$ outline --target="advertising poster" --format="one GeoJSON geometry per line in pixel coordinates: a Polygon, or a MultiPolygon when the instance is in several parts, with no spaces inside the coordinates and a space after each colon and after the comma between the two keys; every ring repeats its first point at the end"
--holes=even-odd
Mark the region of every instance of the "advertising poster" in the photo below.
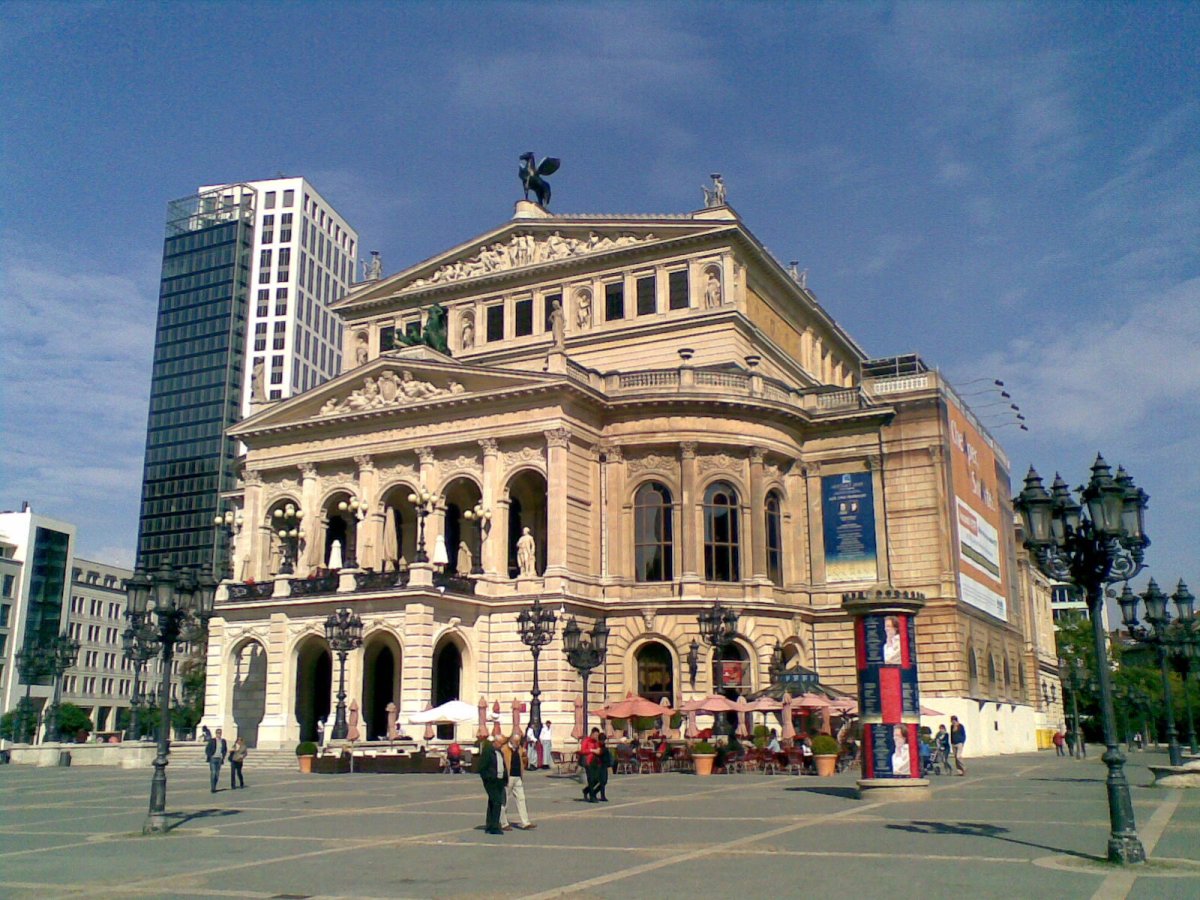
{"type": "Polygon", "coordinates": [[[920,777],[920,765],[917,738],[918,727],[916,723],[897,723],[893,724],[873,724],[864,726],[864,742],[868,749],[864,758],[865,778],[911,778],[920,777]]]}
{"type": "Polygon", "coordinates": [[[822,476],[822,501],[826,583],[870,581],[877,577],[877,558],[872,476],[869,472],[822,476]]]}
{"type": "Polygon", "coordinates": [[[860,716],[864,724],[863,743],[864,777],[919,777],[919,760],[914,764],[911,759],[911,749],[915,749],[920,709],[914,618],[904,613],[880,613],[861,616],[855,622],[860,716]]]}
{"type": "Polygon", "coordinates": [[[1004,532],[1004,514],[1001,508],[1000,483],[1004,469],[991,445],[980,432],[954,404],[946,403],[947,428],[951,446],[950,465],[954,498],[953,515],[958,545],[958,567],[960,596],[963,601],[999,619],[1007,620],[1008,573],[1000,537],[1004,532]]]}

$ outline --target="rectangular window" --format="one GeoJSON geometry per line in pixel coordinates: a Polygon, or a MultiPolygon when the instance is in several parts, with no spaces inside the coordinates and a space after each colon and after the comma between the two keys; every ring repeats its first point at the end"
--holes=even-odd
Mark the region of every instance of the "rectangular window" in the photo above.
{"type": "Polygon", "coordinates": [[[668,280],[669,308],[673,310],[678,309],[685,309],[689,307],[689,294],[688,273],[686,269],[669,272],[668,280]]]}
{"type": "Polygon", "coordinates": [[[639,277],[636,281],[636,288],[637,316],[650,315],[656,313],[656,279],[654,275],[639,277]]]}
{"type": "Polygon", "coordinates": [[[270,380],[272,385],[283,384],[283,376],[284,360],[282,356],[272,356],[272,368],[270,380]]]}
{"type": "Polygon", "coordinates": [[[380,351],[383,352],[394,349],[395,339],[395,330],[394,326],[386,326],[380,329],[380,351]]]}
{"type": "Polygon", "coordinates": [[[422,329],[420,319],[405,322],[404,329],[405,335],[410,338],[419,340],[421,335],[422,329]]]}
{"type": "MultiPolygon", "coordinates": [[[[7,627],[9,623],[10,612],[11,610],[11,605],[5,604],[0,606],[0,627],[7,627]]],[[[12,576],[5,576],[6,580],[12,578],[12,576]]]]}
{"type": "Polygon", "coordinates": [[[295,191],[291,189],[283,191],[282,207],[287,208],[291,208],[294,204],[294,199],[295,191]]]}
{"type": "Polygon", "coordinates": [[[272,249],[263,249],[260,253],[260,269],[269,269],[272,261],[272,249]]]}
{"type": "Polygon", "coordinates": [[[277,282],[286,282],[289,278],[290,258],[291,250],[287,247],[282,247],[279,252],[277,282]]]}
{"type": "Polygon", "coordinates": [[[553,310],[554,303],[558,302],[561,307],[562,295],[561,293],[546,294],[543,299],[543,329],[544,333],[550,333],[552,329],[550,320],[550,316],[553,310]]]}
{"type": "Polygon", "coordinates": [[[285,287],[276,289],[275,316],[286,316],[288,307],[288,288],[285,287]]]}
{"type": "Polygon", "coordinates": [[[282,351],[285,347],[286,337],[286,323],[281,321],[274,322],[273,349],[282,351]]]}
{"type": "Polygon", "coordinates": [[[262,351],[266,349],[267,322],[258,322],[255,326],[255,336],[254,349],[257,351],[262,351]]]}
{"type": "Polygon", "coordinates": [[[624,287],[623,282],[613,282],[605,285],[605,321],[612,321],[624,319],[624,287]]]}
{"type": "Polygon", "coordinates": [[[270,289],[259,289],[257,297],[256,316],[260,318],[266,317],[269,312],[269,301],[270,289]]]}
{"type": "Polygon", "coordinates": [[[532,298],[517,300],[514,306],[514,326],[516,336],[525,336],[533,334],[533,302],[532,298]]]}
{"type": "Polygon", "coordinates": [[[291,241],[292,237],[292,231],[293,213],[285,213],[281,216],[280,239],[280,243],[286,243],[291,241]]]}
{"type": "Polygon", "coordinates": [[[268,191],[265,195],[264,209],[274,209],[276,205],[276,201],[277,193],[274,191],[268,191]]]}
{"type": "Polygon", "coordinates": [[[486,341],[491,342],[503,340],[504,336],[504,306],[502,303],[490,306],[486,308],[486,341]]]}
{"type": "Polygon", "coordinates": [[[263,218],[263,226],[261,243],[265,244],[269,244],[273,242],[274,222],[274,215],[265,215],[263,218]]]}

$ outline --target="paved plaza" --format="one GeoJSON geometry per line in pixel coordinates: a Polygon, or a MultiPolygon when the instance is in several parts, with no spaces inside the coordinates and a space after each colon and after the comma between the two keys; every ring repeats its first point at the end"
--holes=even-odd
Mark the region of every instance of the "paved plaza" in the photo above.
{"type": "Polygon", "coordinates": [[[751,897],[1000,897],[1195,898],[1200,896],[1200,792],[1152,789],[1146,763],[1161,761],[1162,754],[1136,753],[1129,769],[1140,833],[1154,860],[1135,877],[1094,861],[1105,846],[1108,826],[1102,764],[1095,753],[1088,761],[1061,760],[1047,753],[969,761],[968,776],[933,778],[933,801],[888,803],[855,799],[852,773],[828,778],[748,775],[697,777],[675,774],[613,777],[607,804],[584,804],[575,781],[535,773],[526,777],[530,811],[539,828],[490,837],[481,832],[485,799],[478,776],[304,775],[247,768],[247,791],[209,793],[205,768],[172,766],[168,804],[177,824],[167,836],[142,838],[150,771],[0,767],[0,897],[36,898],[77,896],[302,898],[549,897],[568,894],[612,898],[724,896],[751,897]]]}

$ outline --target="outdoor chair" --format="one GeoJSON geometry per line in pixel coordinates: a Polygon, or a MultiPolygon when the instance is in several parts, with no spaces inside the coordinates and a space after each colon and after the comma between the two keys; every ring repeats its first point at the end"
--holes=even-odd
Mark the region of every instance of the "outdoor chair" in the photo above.
{"type": "Polygon", "coordinates": [[[780,770],[780,764],[777,754],[764,750],[759,752],[759,763],[762,773],[767,775],[778,774],[780,770]]]}
{"type": "Polygon", "coordinates": [[[691,757],[689,748],[685,746],[673,748],[673,770],[680,772],[689,772],[694,771],[694,764],[691,757]]]}
{"type": "Polygon", "coordinates": [[[570,758],[566,756],[560,751],[551,750],[551,759],[554,766],[554,771],[556,775],[573,775],[577,773],[578,769],[578,763],[577,756],[573,754],[570,758]]]}
{"type": "Polygon", "coordinates": [[[618,745],[617,750],[617,755],[616,774],[633,774],[634,770],[634,760],[631,752],[629,748],[622,745],[618,745]]]}
{"type": "Polygon", "coordinates": [[[654,774],[659,771],[659,767],[657,758],[653,750],[649,749],[641,749],[637,752],[638,768],[638,774],[654,774]]]}
{"type": "Polygon", "coordinates": [[[801,752],[797,749],[791,749],[787,751],[787,771],[791,774],[799,775],[805,774],[806,768],[804,758],[801,752]]]}

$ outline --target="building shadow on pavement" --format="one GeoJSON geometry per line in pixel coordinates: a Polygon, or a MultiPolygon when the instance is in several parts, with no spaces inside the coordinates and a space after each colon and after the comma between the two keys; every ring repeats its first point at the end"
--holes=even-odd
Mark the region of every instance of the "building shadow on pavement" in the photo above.
{"type": "Polygon", "coordinates": [[[988,838],[1074,857],[1093,861],[1101,859],[1094,855],[1024,840],[1009,836],[1009,829],[985,823],[913,821],[909,824],[887,824],[886,829],[905,831],[911,833],[938,836],[954,835],[958,836],[988,838]]]}
{"type": "Polygon", "coordinates": [[[208,818],[225,817],[240,814],[241,810],[221,809],[204,809],[187,812],[172,812],[166,813],[166,817],[169,821],[166,829],[168,832],[173,831],[182,826],[196,820],[208,818]]]}
{"type": "Polygon", "coordinates": [[[1032,781],[1059,782],[1064,783],[1086,783],[1093,784],[1105,782],[1105,774],[1101,774],[1096,777],[1039,777],[1028,779],[1032,781]]]}
{"type": "Polygon", "coordinates": [[[855,800],[859,800],[859,793],[856,787],[818,786],[809,787],[801,786],[785,788],[787,791],[796,792],[802,792],[834,797],[845,799],[855,800]]]}

